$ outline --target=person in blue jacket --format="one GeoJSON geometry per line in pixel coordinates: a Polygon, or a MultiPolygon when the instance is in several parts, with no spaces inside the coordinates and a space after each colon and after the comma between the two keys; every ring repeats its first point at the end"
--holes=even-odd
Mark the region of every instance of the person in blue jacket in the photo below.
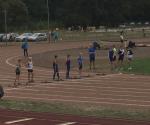
{"type": "Polygon", "coordinates": [[[23,40],[22,47],[23,51],[24,49],[24,57],[28,57],[28,47],[29,49],[28,40],[29,39],[25,38],[23,40]]]}

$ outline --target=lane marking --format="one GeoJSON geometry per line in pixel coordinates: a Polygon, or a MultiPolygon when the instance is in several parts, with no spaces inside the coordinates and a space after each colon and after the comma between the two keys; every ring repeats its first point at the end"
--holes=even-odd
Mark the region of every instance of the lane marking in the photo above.
{"type": "Polygon", "coordinates": [[[23,119],[16,120],[10,121],[4,123],[8,125],[11,124],[17,123],[21,122],[30,121],[34,119],[35,118],[27,118],[23,119]]]}
{"type": "Polygon", "coordinates": [[[67,123],[57,124],[60,125],[72,125],[78,123],[76,122],[65,122],[67,123]]]}

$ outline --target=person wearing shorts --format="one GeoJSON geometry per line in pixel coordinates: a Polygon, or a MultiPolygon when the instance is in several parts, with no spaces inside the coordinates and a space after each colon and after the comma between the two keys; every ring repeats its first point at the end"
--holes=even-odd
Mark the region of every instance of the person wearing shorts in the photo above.
{"type": "Polygon", "coordinates": [[[32,57],[29,57],[28,60],[27,68],[28,70],[28,83],[27,84],[31,82],[34,82],[33,77],[33,66],[32,57]]]}
{"type": "Polygon", "coordinates": [[[14,87],[16,87],[20,84],[20,80],[21,68],[21,59],[19,59],[17,64],[16,67],[15,71],[16,75],[15,82],[14,83],[14,87]]]}
{"type": "Polygon", "coordinates": [[[116,68],[117,66],[116,62],[117,58],[117,50],[115,46],[115,45],[112,46],[113,54],[113,67],[116,68]]]}
{"type": "Polygon", "coordinates": [[[112,47],[110,47],[108,54],[109,62],[110,60],[111,70],[115,69],[114,68],[114,52],[112,47]]]}
{"type": "Polygon", "coordinates": [[[121,46],[118,52],[118,57],[119,55],[118,60],[118,64],[120,68],[123,64],[124,59],[125,51],[121,46]]]}
{"type": "Polygon", "coordinates": [[[95,68],[95,54],[96,50],[93,46],[92,44],[91,44],[88,50],[89,55],[90,67],[90,71],[92,68],[92,66],[94,70],[95,68]]]}
{"type": "Polygon", "coordinates": [[[131,62],[133,58],[133,53],[131,49],[129,48],[127,51],[127,55],[129,67],[128,69],[131,70],[132,69],[131,64],[131,62]]]}
{"type": "Polygon", "coordinates": [[[83,63],[83,60],[82,53],[80,53],[77,60],[78,64],[79,74],[80,79],[82,76],[83,63]]]}

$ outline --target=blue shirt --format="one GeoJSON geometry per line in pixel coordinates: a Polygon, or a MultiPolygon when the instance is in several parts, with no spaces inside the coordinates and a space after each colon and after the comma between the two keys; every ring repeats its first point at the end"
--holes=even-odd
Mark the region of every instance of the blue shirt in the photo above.
{"type": "Polygon", "coordinates": [[[88,49],[89,55],[95,55],[95,53],[96,49],[92,47],[93,48],[90,48],[88,49]]]}

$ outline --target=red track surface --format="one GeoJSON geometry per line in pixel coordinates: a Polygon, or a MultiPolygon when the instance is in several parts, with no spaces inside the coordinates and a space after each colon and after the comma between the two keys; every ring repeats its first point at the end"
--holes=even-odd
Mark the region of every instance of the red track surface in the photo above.
{"type": "MultiPolygon", "coordinates": [[[[88,78],[69,80],[57,82],[58,81],[54,81],[49,77],[50,73],[49,69],[45,69],[37,67],[35,67],[35,83],[31,84],[32,85],[27,87],[25,86],[21,86],[18,88],[12,88],[7,85],[13,84],[15,76],[14,72],[14,68],[6,63],[7,58],[7,63],[14,64],[14,60],[14,56],[21,56],[20,47],[12,46],[13,47],[1,48],[0,53],[4,53],[1,56],[0,77],[0,81],[3,86],[4,84],[6,94],[4,99],[19,100],[26,100],[50,102],[54,102],[73,103],[79,104],[81,103],[85,105],[90,104],[97,106],[121,107],[127,108],[138,109],[136,108],[145,109],[150,109],[150,76],[137,76],[133,75],[117,74],[105,76],[97,76],[92,74],[92,77],[88,78]],[[44,81],[47,81],[51,83],[45,83],[44,81]]],[[[8,111],[0,110],[0,123],[3,125],[6,121],[16,120],[24,118],[34,118],[33,120],[14,124],[12,125],[59,125],[59,123],[72,122],[78,122],[72,125],[150,125],[150,123],[136,122],[117,120],[112,120],[89,118],[82,118],[74,116],[65,116],[48,114],[44,114],[17,112],[8,111]]],[[[58,50],[68,48],[76,47],[80,47],[81,45],[71,43],[63,44],[62,45],[58,44],[52,44],[49,46],[46,44],[40,45],[42,44],[35,44],[31,45],[31,54],[35,53],[44,52],[50,50],[58,50]]],[[[27,80],[27,70],[22,70],[22,76],[21,80],[24,85],[27,80]]],[[[76,76],[76,73],[71,74],[76,76]]]]}
{"type": "Polygon", "coordinates": [[[4,110],[0,110],[1,115],[0,116],[0,125],[7,125],[7,122],[17,122],[9,125],[150,125],[150,123],[146,122],[138,121],[120,120],[106,119],[100,119],[92,117],[82,117],[67,115],[60,115],[44,113],[38,113],[24,112],[20,112],[4,110]],[[17,120],[25,119],[26,118],[33,118],[32,120],[19,122],[16,121],[17,120]]]}

